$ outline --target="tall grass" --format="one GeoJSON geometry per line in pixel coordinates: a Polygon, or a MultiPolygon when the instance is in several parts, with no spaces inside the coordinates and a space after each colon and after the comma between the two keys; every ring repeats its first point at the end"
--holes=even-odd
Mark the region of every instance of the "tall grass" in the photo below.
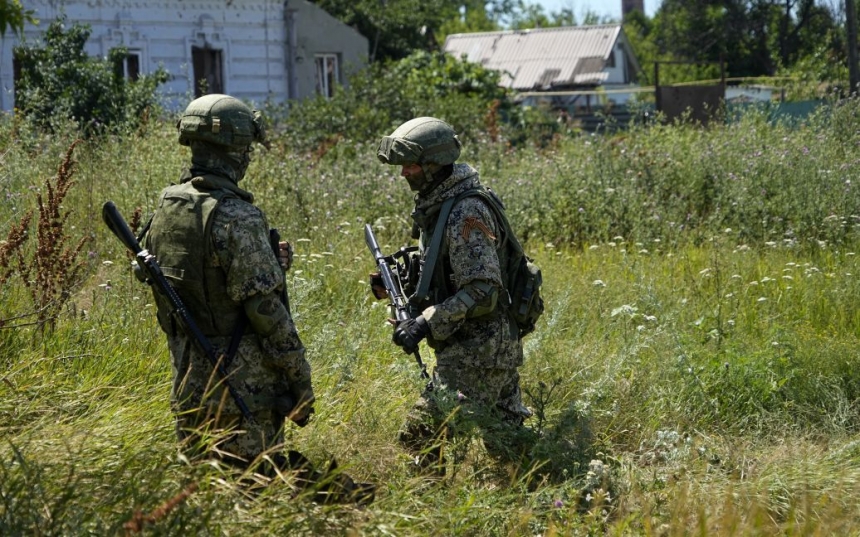
{"type": "MultiPolygon", "coordinates": [[[[69,238],[87,238],[84,275],[51,331],[0,328],[0,534],[173,534],[564,535],[599,534],[627,535],[852,534],[860,527],[860,450],[858,442],[860,375],[856,228],[860,207],[854,176],[858,160],[858,102],[827,108],[793,129],[750,115],[731,125],[708,129],[652,125],[616,135],[560,138],[545,148],[512,149],[501,144],[467,145],[465,158],[502,197],[545,276],[547,312],[527,342],[522,374],[527,403],[540,412],[529,423],[544,434],[532,452],[541,466],[496,463],[475,439],[464,437],[451,449],[459,461],[440,483],[410,473],[408,456],[395,443],[398,426],[422,387],[416,363],[391,344],[385,304],[371,300],[366,281],[373,264],[364,244],[361,227],[371,222],[386,252],[408,243],[411,194],[393,169],[376,162],[373,142],[339,143],[324,154],[296,154],[277,140],[273,150],[256,152],[245,186],[297,251],[288,283],[297,325],[308,349],[319,403],[314,421],[305,429],[288,428],[286,442],[318,462],[334,455],[352,476],[380,484],[376,502],[367,508],[317,505],[280,482],[250,495],[240,477],[217,465],[189,462],[177,450],[168,402],[170,367],[165,342],[156,325],[150,291],[131,277],[128,257],[98,218],[102,202],[111,198],[129,218],[136,207],[151,213],[159,190],[177,177],[187,158],[167,120],[133,136],[77,146],[74,185],[63,204],[69,238]]],[[[37,193],[56,172],[75,136],[17,140],[0,133],[0,238],[35,206],[37,193]]],[[[0,290],[0,320],[33,307],[30,298],[14,275],[0,290]]]]}

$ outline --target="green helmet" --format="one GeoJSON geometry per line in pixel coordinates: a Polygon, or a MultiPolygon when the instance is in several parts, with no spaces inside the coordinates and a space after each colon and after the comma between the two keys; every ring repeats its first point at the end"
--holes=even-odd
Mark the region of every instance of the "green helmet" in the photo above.
{"type": "Polygon", "coordinates": [[[460,155],[461,144],[452,127],[443,121],[432,117],[419,117],[406,122],[401,125],[389,136],[384,137],[379,145],[377,153],[379,160],[386,164],[398,165],[411,164],[418,164],[423,166],[431,164],[442,166],[454,163],[460,155]]]}
{"type": "Polygon", "coordinates": [[[260,112],[251,109],[241,101],[231,96],[220,94],[210,94],[194,100],[189,104],[177,124],[179,132],[179,144],[187,146],[195,140],[218,145],[231,149],[243,149],[255,142],[268,146],[260,112]]]}

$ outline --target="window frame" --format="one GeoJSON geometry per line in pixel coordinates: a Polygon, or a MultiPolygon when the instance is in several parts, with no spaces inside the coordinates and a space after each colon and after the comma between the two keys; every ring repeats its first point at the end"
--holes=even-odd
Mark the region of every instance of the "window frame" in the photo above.
{"type": "Polygon", "coordinates": [[[318,53],[314,55],[315,67],[315,90],[317,95],[321,95],[327,99],[333,98],[335,86],[341,84],[340,67],[340,55],[336,53],[318,53]]]}

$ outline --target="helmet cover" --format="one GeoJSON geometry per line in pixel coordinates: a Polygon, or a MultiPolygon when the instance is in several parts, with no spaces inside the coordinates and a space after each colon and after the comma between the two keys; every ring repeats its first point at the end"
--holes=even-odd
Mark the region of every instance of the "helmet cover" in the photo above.
{"type": "Polygon", "coordinates": [[[382,163],[394,165],[415,164],[423,165],[433,164],[442,166],[454,163],[460,155],[461,144],[452,127],[442,120],[431,117],[419,117],[406,122],[399,126],[391,135],[382,138],[377,151],[377,156],[382,163]]]}
{"type": "Polygon", "coordinates": [[[179,144],[187,146],[195,140],[222,146],[232,149],[243,149],[256,142],[268,147],[261,112],[252,110],[240,100],[228,95],[218,94],[210,94],[191,101],[176,125],[179,131],[179,144]]]}

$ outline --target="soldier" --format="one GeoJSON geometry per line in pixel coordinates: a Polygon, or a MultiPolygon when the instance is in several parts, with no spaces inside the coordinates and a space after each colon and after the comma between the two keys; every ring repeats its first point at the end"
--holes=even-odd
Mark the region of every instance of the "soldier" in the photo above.
{"type": "Polygon", "coordinates": [[[288,242],[279,242],[277,257],[270,241],[270,229],[264,213],[253,204],[254,195],[238,186],[249,165],[254,141],[268,147],[260,114],[232,96],[213,94],[191,101],[178,123],[179,143],[191,148],[191,164],[176,183],[163,190],[144,236],[144,246],[156,259],[202,332],[221,356],[232,386],[251,414],[252,420],[246,419],[235,399],[228,394],[210,362],[176,323],[169,300],[155,292],[159,325],[166,335],[173,367],[172,407],[175,413],[177,434],[191,452],[205,446],[201,438],[218,438],[214,452],[221,460],[243,468],[254,467],[265,453],[282,469],[308,463],[297,451],[284,455],[281,450],[285,417],[301,427],[309,422],[315,400],[310,367],[286,301],[285,276],[293,258],[288,242]]]}
{"type": "MultiPolygon", "coordinates": [[[[504,287],[508,250],[504,247],[506,228],[501,221],[501,202],[481,186],[478,172],[467,164],[456,164],[462,145],[450,125],[436,118],[421,117],[406,122],[381,141],[376,155],[383,163],[402,166],[401,174],[415,194],[413,237],[419,240],[418,258],[410,261],[412,268],[421,267],[418,277],[405,283],[413,318],[397,323],[392,340],[407,353],[414,353],[423,339],[434,350],[436,362],[431,381],[411,411],[399,435],[400,441],[415,454],[418,464],[444,472],[441,440],[453,434],[452,423],[446,423],[452,409],[461,406],[461,414],[473,417],[484,432],[484,442],[492,455],[518,456],[519,447],[507,442],[504,431],[523,431],[522,423],[532,413],[522,404],[518,368],[523,362],[523,349],[519,330],[508,312],[509,299],[504,287]],[[440,213],[449,214],[443,222],[438,222],[440,213]]],[[[377,299],[387,296],[377,273],[371,274],[371,286],[377,299]]]]}

